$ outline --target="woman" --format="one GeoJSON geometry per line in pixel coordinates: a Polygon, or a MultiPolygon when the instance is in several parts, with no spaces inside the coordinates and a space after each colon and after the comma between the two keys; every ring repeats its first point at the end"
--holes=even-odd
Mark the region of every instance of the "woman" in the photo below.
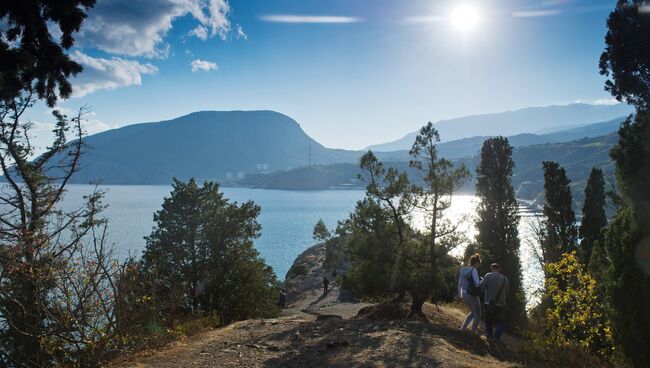
{"type": "Polygon", "coordinates": [[[478,286],[480,282],[478,275],[478,271],[481,261],[479,254],[475,254],[470,259],[470,266],[461,268],[458,281],[459,296],[469,307],[471,311],[466,317],[460,331],[466,331],[471,321],[472,323],[472,333],[477,333],[480,320],[481,307],[480,302],[480,297],[477,295],[471,295],[468,291],[471,282],[474,286],[478,286]]]}

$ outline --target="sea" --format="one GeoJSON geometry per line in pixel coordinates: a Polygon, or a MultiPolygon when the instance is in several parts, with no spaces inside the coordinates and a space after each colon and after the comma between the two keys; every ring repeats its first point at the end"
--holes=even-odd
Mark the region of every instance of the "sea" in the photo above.
{"type": "MultiPolygon", "coordinates": [[[[342,190],[296,191],[224,187],[222,191],[229,200],[239,202],[252,200],[262,207],[258,221],[262,227],[261,233],[254,243],[256,248],[265,260],[274,270],[279,279],[283,279],[297,256],[315,243],[312,237],[312,230],[318,220],[322,219],[331,231],[339,221],[345,220],[354,208],[357,201],[364,197],[364,190],[342,190]]],[[[64,211],[79,208],[84,202],[84,197],[98,189],[105,193],[103,201],[106,207],[102,214],[108,221],[108,231],[107,242],[112,245],[120,257],[140,256],[145,246],[145,236],[150,234],[154,226],[153,214],[161,208],[164,198],[170,195],[171,185],[104,185],[97,187],[90,185],[72,184],[67,187],[67,192],[60,206],[64,211]]],[[[535,253],[533,230],[538,220],[538,213],[522,202],[520,206],[521,221],[519,227],[521,242],[520,252],[525,288],[529,306],[537,302],[539,290],[543,284],[543,274],[535,253]]],[[[474,211],[477,201],[474,195],[460,194],[453,197],[452,204],[446,215],[471,240],[476,235],[474,211]]],[[[413,223],[417,226],[424,226],[424,214],[414,213],[413,223]]],[[[464,253],[464,244],[453,250],[453,254],[460,256],[464,253]]]]}

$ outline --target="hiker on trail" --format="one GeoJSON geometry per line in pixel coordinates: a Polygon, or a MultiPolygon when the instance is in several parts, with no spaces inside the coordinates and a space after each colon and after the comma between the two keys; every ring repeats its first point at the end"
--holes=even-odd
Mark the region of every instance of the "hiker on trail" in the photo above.
{"type": "Polygon", "coordinates": [[[497,263],[493,263],[490,268],[492,272],[487,273],[480,284],[481,291],[485,293],[486,317],[486,334],[488,338],[499,342],[506,325],[507,306],[506,297],[508,293],[509,285],[508,278],[501,273],[501,266],[497,263]]]}
{"type": "Polygon", "coordinates": [[[467,304],[470,309],[461,327],[461,331],[466,331],[471,321],[472,324],[471,333],[477,333],[480,320],[481,311],[480,298],[481,290],[477,287],[480,283],[478,275],[478,269],[481,263],[481,260],[479,254],[475,254],[470,259],[470,265],[467,267],[462,267],[459,273],[458,284],[459,297],[467,304]]]}
{"type": "Polygon", "coordinates": [[[280,292],[278,299],[278,301],[276,305],[282,308],[285,308],[286,304],[287,294],[286,289],[283,288],[280,292]]]}
{"type": "Polygon", "coordinates": [[[324,296],[328,294],[329,280],[326,275],[323,279],[324,296]]]}

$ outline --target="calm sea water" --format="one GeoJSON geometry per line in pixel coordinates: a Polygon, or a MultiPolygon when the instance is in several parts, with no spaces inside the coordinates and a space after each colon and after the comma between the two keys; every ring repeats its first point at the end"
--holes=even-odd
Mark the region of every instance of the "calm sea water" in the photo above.
{"type": "MultiPolygon", "coordinates": [[[[294,259],[304,250],[314,244],[312,237],[313,226],[321,218],[330,229],[334,229],[339,220],[344,220],[353,209],[357,200],[363,198],[365,191],[357,190],[293,191],[236,188],[221,188],[225,195],[231,200],[239,202],[253,200],[261,206],[261,214],[258,220],[262,226],[261,236],[255,241],[255,245],[268,264],[272,266],[279,278],[283,279],[294,259]]],[[[106,193],[104,201],[108,206],[103,215],[109,220],[109,234],[108,241],[115,246],[121,256],[140,255],[145,245],[144,236],[149,235],[153,227],[153,213],[160,209],[164,197],[169,196],[172,186],[118,185],[100,186],[106,193]]],[[[520,225],[520,233],[522,238],[521,257],[527,294],[534,301],[533,293],[543,282],[540,268],[526,239],[531,235],[529,221],[535,214],[521,207],[522,221],[520,225]]],[[[473,238],[475,233],[472,216],[477,199],[470,195],[455,196],[448,214],[452,221],[461,223],[461,230],[465,231],[469,238],[473,238]]],[[[76,208],[83,203],[83,196],[92,193],[94,187],[89,185],[70,185],[62,206],[65,210],[76,208]]],[[[463,251],[462,247],[455,250],[455,254],[461,255],[463,251]]],[[[424,221],[416,218],[416,223],[424,221]]]]}

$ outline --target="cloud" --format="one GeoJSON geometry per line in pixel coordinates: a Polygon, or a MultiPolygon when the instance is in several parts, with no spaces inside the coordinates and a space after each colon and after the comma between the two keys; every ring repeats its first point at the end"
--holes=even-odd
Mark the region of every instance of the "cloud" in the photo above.
{"type": "Polygon", "coordinates": [[[235,33],[237,38],[246,40],[248,39],[246,34],[241,26],[238,23],[235,28],[235,33]]]}
{"type": "Polygon", "coordinates": [[[551,9],[549,10],[543,10],[521,11],[514,11],[512,14],[513,17],[518,18],[537,17],[541,17],[552,16],[561,14],[561,10],[557,9],[551,9]]]}
{"type": "Polygon", "coordinates": [[[208,39],[208,29],[202,25],[199,25],[191,31],[190,30],[189,35],[192,35],[204,41],[208,39]]]}
{"type": "Polygon", "coordinates": [[[614,98],[600,98],[602,99],[598,99],[592,102],[595,105],[616,105],[620,103],[622,103],[614,98]]]}
{"type": "MultiPolygon", "coordinates": [[[[82,121],[82,128],[85,134],[90,135],[112,129],[118,128],[118,126],[109,124],[95,118],[88,118],[89,116],[94,117],[95,113],[89,113],[82,121]]],[[[49,142],[53,137],[52,131],[55,129],[55,123],[53,122],[32,121],[32,126],[30,130],[32,137],[39,137],[41,140],[49,142]]],[[[70,118],[77,115],[77,111],[72,111],[69,113],[64,113],[70,118]]],[[[61,111],[61,108],[57,109],[61,111]]]]}
{"type": "Polygon", "coordinates": [[[599,105],[608,106],[620,104],[621,102],[617,100],[614,98],[602,98],[594,100],[589,100],[579,99],[573,102],[576,103],[581,103],[595,105],[599,105]]]}
{"type": "Polygon", "coordinates": [[[407,23],[435,23],[443,20],[443,17],[438,15],[428,15],[426,16],[413,16],[405,18],[404,21],[407,23]]]}
{"type": "Polygon", "coordinates": [[[191,67],[192,72],[195,72],[200,70],[207,71],[212,70],[216,70],[218,67],[216,63],[204,60],[198,59],[191,61],[191,67]]]}
{"type": "Polygon", "coordinates": [[[285,23],[354,23],[363,21],[363,19],[358,17],[342,16],[328,16],[306,15],[275,14],[277,15],[263,15],[259,17],[259,19],[266,22],[285,23]]]}
{"type": "Polygon", "coordinates": [[[189,33],[203,40],[217,36],[225,40],[231,30],[231,24],[228,18],[231,10],[227,0],[158,0],[154,2],[150,0],[101,0],[95,7],[89,11],[88,17],[76,38],[76,45],[80,47],[93,47],[112,54],[131,56],[142,56],[152,58],[167,58],[170,46],[164,40],[175,19],[189,14],[199,24],[189,33]]]}
{"type": "Polygon", "coordinates": [[[117,88],[142,84],[142,75],[147,74],[155,74],[158,70],[153,64],[142,64],[136,61],[126,60],[116,57],[110,59],[94,58],[76,50],[70,55],[72,59],[79,63],[84,67],[84,71],[78,77],[73,80],[73,97],[80,97],[101,89],[113,90],[117,88]]]}

